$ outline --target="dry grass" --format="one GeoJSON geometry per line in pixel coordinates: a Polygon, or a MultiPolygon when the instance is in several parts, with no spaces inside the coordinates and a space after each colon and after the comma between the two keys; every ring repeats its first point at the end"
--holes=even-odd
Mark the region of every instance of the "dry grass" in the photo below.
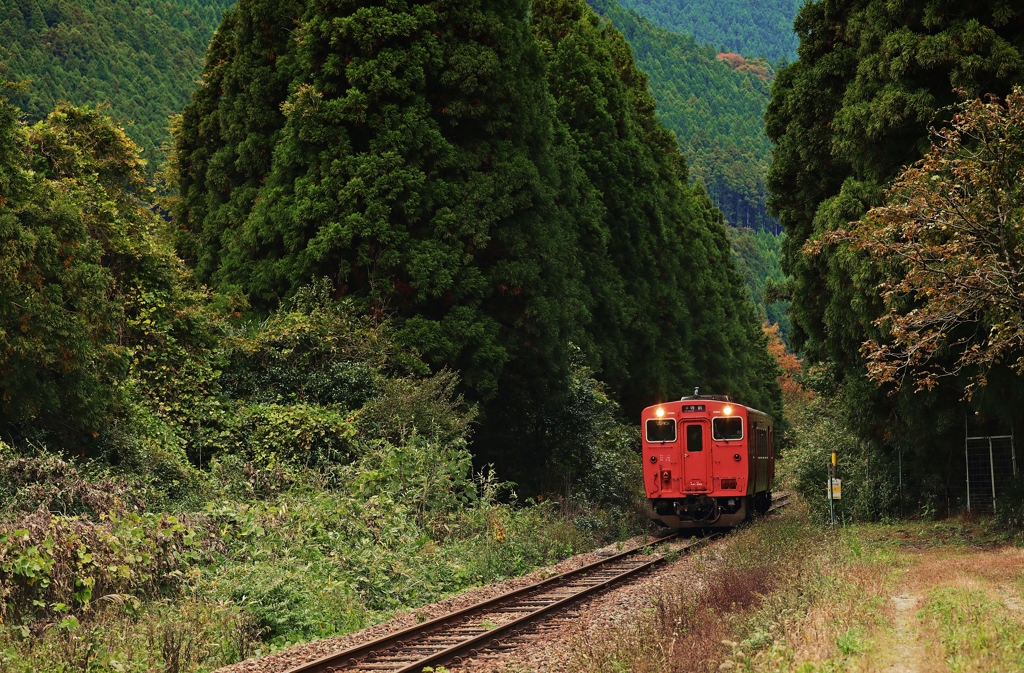
{"type": "Polygon", "coordinates": [[[647,611],[610,633],[587,630],[572,643],[571,670],[615,673],[625,671],[633,673],[694,673],[719,670],[719,664],[733,652],[723,642],[747,616],[761,608],[769,597],[781,591],[806,558],[805,552],[817,532],[807,521],[804,511],[794,510],[785,516],[766,520],[735,533],[724,543],[702,553],[690,564],[682,564],[647,611]]]}
{"type": "Polygon", "coordinates": [[[650,609],[610,632],[586,631],[572,644],[572,670],[606,673],[682,673],[726,670],[738,672],[789,671],[1024,671],[1024,551],[1001,541],[985,523],[968,520],[865,525],[829,531],[812,525],[797,507],[783,515],[746,528],[685,566],[689,569],[661,593],[650,609]]]}

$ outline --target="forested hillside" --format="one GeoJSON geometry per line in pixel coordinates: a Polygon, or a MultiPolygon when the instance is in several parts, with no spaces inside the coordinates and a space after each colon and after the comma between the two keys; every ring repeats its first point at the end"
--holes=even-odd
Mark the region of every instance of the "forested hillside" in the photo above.
{"type": "Polygon", "coordinates": [[[702,385],[773,407],[776,393],[756,316],[733,264],[723,222],[703,192],[689,184],[686,165],[673,137],[655,119],[655,103],[624,39],[581,2],[537,2],[530,13],[539,42],[526,32],[526,4],[486,11],[472,4],[439,12],[335,10],[305,18],[305,3],[276,3],[274,11],[245,1],[229,12],[211,48],[201,87],[185,111],[177,137],[178,249],[202,280],[223,288],[241,288],[256,306],[272,307],[315,277],[329,277],[339,296],[352,297],[364,311],[393,313],[403,341],[423,353],[433,367],[459,370],[472,398],[487,403],[487,427],[502,428],[482,446],[499,447],[515,434],[537,439],[536,461],[542,462],[558,443],[544,437],[561,412],[550,404],[564,395],[560,388],[570,357],[565,345],[575,342],[629,414],[651,401],[702,385]],[[387,28],[388,39],[370,42],[360,36],[387,28]]]}
{"type": "Polygon", "coordinates": [[[104,111],[123,125],[131,138],[142,146],[151,171],[163,157],[157,150],[169,140],[169,117],[182,109],[196,85],[208,43],[223,11],[233,0],[0,0],[0,60],[6,63],[8,79],[28,80],[28,87],[11,95],[11,99],[33,122],[49,114],[58,102],[104,107],[104,111]]]}
{"type": "MultiPolygon", "coordinates": [[[[981,101],[959,105],[991,94],[1004,99],[1024,78],[1024,10],[1017,2],[965,4],[918,0],[896,6],[884,1],[823,0],[805,5],[795,24],[800,37],[799,60],[778,74],[767,116],[767,132],[776,144],[769,180],[772,207],[786,230],[783,266],[793,276],[791,317],[796,346],[821,366],[819,386],[832,395],[862,444],[854,448],[857,463],[871,462],[878,487],[898,462],[915,474],[910,497],[915,505],[943,508],[964,506],[964,434],[968,424],[1007,434],[1024,422],[1024,386],[1020,377],[1019,303],[998,279],[1018,279],[1022,246],[1018,112],[999,104],[979,109],[981,101]]],[[[876,504],[882,510],[895,499],[893,487],[876,504]]]]}
{"type": "MultiPolygon", "coordinates": [[[[780,416],[778,366],[734,258],[723,216],[691,176],[674,135],[657,120],[655,101],[624,37],[580,0],[359,5],[301,0],[242,0],[225,15],[207,54],[202,81],[176,125],[167,192],[159,196],[174,218],[158,216],[138,146],[102,112],[64,104],[31,125],[6,98],[0,101],[0,668],[13,671],[209,669],[287,644],[350,631],[474,585],[513,575],[642,530],[635,416],[640,406],[692,391],[725,393],[780,416]]],[[[65,22],[43,30],[32,7],[30,36],[74,32],[65,22]]],[[[3,92],[30,97],[34,89],[0,81],[3,92]]]]}
{"type": "Polygon", "coordinates": [[[620,0],[624,7],[635,11],[656,25],[678,33],[693,35],[699,43],[753,57],[765,57],[774,63],[780,60],[791,61],[796,59],[798,39],[793,29],[793,21],[802,4],[802,0],[620,0]]]}
{"type": "Polygon", "coordinates": [[[737,228],[730,227],[729,236],[738,268],[744,278],[752,299],[760,314],[771,324],[778,325],[781,338],[788,343],[791,326],[788,313],[789,305],[788,301],[779,301],[768,291],[770,284],[780,288],[787,282],[781,267],[783,236],[766,230],[756,231],[745,227],[737,228]]]}
{"type": "Polygon", "coordinates": [[[767,63],[760,62],[756,69],[734,70],[727,61],[719,60],[717,48],[699,44],[692,36],[673,32],[656,26],[633,12],[625,10],[614,0],[592,0],[591,4],[625,36],[635,56],[638,67],[648,75],[651,91],[657,103],[659,120],[678,136],[680,146],[690,165],[692,176],[704,183],[715,205],[720,208],[731,225],[760,229],[776,227],[765,208],[767,193],[765,178],[769,160],[770,143],[763,132],[763,115],[769,99],[773,71],[767,63]]]}

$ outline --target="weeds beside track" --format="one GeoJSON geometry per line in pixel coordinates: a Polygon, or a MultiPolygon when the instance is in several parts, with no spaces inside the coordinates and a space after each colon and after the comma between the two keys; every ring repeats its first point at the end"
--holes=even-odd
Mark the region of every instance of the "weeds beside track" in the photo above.
{"type": "MultiPolygon", "coordinates": [[[[288,673],[339,673],[343,671],[391,671],[395,673],[415,673],[430,667],[461,663],[470,658],[519,647],[523,638],[537,631],[552,627],[549,620],[585,598],[619,584],[665,561],[671,555],[689,552],[722,535],[718,533],[690,540],[666,553],[656,553],[654,549],[679,538],[681,533],[672,533],[651,542],[645,542],[583,567],[541,581],[430,621],[291,669],[288,673]]],[[[773,509],[785,507],[789,497],[782,495],[773,509]]]]}

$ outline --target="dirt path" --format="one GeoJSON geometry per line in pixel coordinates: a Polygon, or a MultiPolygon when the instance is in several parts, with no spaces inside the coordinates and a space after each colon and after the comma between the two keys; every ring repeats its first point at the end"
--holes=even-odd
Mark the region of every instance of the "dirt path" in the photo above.
{"type": "Polygon", "coordinates": [[[881,605],[885,619],[866,634],[869,646],[866,652],[849,662],[853,670],[917,673],[957,670],[970,671],[1024,670],[1024,651],[1020,641],[1010,642],[1024,632],[1024,549],[1008,546],[981,549],[968,546],[951,546],[932,549],[897,549],[891,564],[895,566],[887,586],[890,594],[881,605]]]}

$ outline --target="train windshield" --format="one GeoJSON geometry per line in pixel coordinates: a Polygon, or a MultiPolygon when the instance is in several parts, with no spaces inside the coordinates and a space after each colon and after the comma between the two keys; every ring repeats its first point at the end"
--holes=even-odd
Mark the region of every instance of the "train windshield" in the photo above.
{"type": "Polygon", "coordinates": [[[743,425],[742,418],[738,417],[720,417],[713,419],[712,424],[713,439],[718,440],[740,440],[743,436],[743,425]]]}
{"type": "Polygon", "coordinates": [[[674,442],[676,439],[676,422],[672,419],[648,419],[646,425],[647,442],[674,442]]]}

